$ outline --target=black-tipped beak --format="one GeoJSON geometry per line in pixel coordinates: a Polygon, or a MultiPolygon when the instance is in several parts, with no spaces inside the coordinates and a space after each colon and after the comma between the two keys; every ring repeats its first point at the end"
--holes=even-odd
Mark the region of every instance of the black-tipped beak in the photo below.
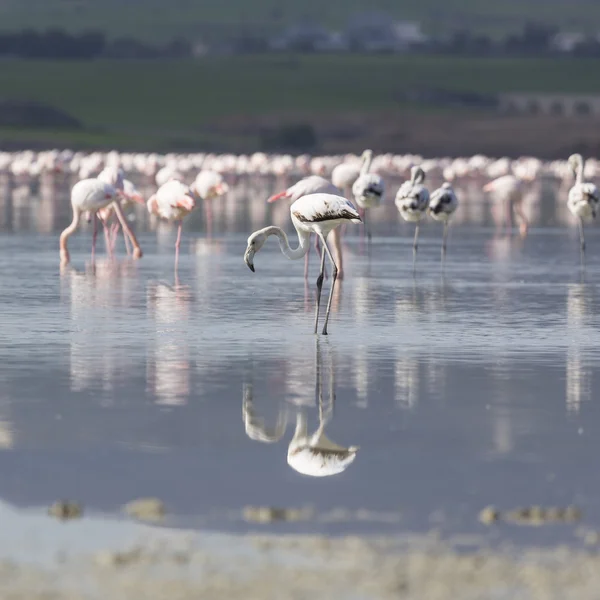
{"type": "Polygon", "coordinates": [[[253,262],[253,258],[254,254],[251,249],[248,249],[245,254],[244,259],[245,262],[249,269],[253,272],[255,272],[255,268],[253,262]]]}

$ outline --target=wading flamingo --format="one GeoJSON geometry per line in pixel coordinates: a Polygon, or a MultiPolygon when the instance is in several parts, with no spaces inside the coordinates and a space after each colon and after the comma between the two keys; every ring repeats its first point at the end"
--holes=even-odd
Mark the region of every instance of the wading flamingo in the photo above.
{"type": "Polygon", "coordinates": [[[321,293],[325,266],[326,253],[332,265],[332,283],[322,333],[326,336],[329,316],[338,269],[326,242],[327,235],[337,227],[346,222],[360,223],[361,219],[357,211],[351,202],[340,196],[330,194],[320,193],[303,196],[292,204],[290,208],[292,222],[297,232],[299,240],[299,246],[294,249],[290,248],[286,233],[280,228],[276,226],[266,227],[251,234],[248,241],[244,259],[248,267],[254,272],[254,255],[261,249],[268,237],[274,235],[278,237],[282,253],[289,259],[298,259],[304,257],[309,248],[311,232],[316,234],[323,246],[320,271],[317,281],[317,299],[314,332],[317,332],[321,293]]]}
{"type": "Polygon", "coordinates": [[[413,271],[415,270],[418,245],[419,223],[425,214],[429,203],[429,193],[423,184],[425,177],[425,173],[421,167],[417,166],[413,166],[411,170],[411,179],[405,182],[400,186],[395,199],[395,203],[403,219],[406,221],[415,223],[415,233],[413,245],[413,271]]]}
{"type": "Polygon", "coordinates": [[[178,222],[178,230],[175,248],[175,268],[177,271],[179,256],[179,250],[181,241],[182,225],[183,218],[193,211],[196,205],[196,200],[193,192],[190,187],[177,180],[171,180],[160,187],[154,195],[149,198],[147,205],[149,213],[171,222],[178,222]]]}
{"type": "Polygon", "coordinates": [[[458,206],[458,199],[454,192],[450,183],[446,181],[441,187],[432,192],[429,203],[428,212],[431,217],[435,220],[443,223],[443,227],[442,246],[441,251],[442,261],[445,259],[448,227],[449,221],[456,210],[458,206]]]}
{"type": "MultiPolygon", "coordinates": [[[[127,179],[123,179],[123,187],[120,204],[124,212],[129,210],[135,203],[146,206],[146,202],[144,198],[133,183],[127,179]]],[[[105,227],[105,231],[114,213],[113,205],[109,205],[98,211],[97,215],[105,227]]],[[[118,233],[120,225],[119,222],[113,222],[110,226],[110,233],[109,237],[110,251],[114,253],[118,233]]],[[[124,240],[128,256],[131,252],[128,236],[124,234],[124,240]]]]}
{"type": "Polygon", "coordinates": [[[383,178],[379,175],[374,173],[369,173],[372,161],[372,150],[367,150],[363,155],[363,161],[359,175],[352,187],[352,194],[357,205],[363,212],[362,216],[367,234],[367,239],[370,246],[371,234],[369,222],[366,218],[366,210],[379,206],[383,197],[385,190],[385,186],[383,178]]]}
{"type": "MultiPolygon", "coordinates": [[[[341,191],[327,179],[318,175],[312,175],[302,179],[282,192],[281,192],[270,197],[267,202],[271,203],[282,198],[288,199],[293,202],[304,196],[312,194],[321,193],[332,194],[337,196],[341,196],[341,191]]],[[[333,247],[335,259],[338,266],[338,278],[343,279],[343,259],[341,243],[340,231],[336,229],[332,232],[331,239],[333,247]]],[[[309,250],[305,255],[304,278],[308,279],[308,268],[309,250]]],[[[315,238],[315,249],[320,253],[319,237],[315,238]]]]}
{"type": "Polygon", "coordinates": [[[575,183],[569,191],[567,205],[571,213],[578,218],[580,238],[580,247],[582,262],[585,254],[584,222],[589,222],[596,218],[596,216],[600,202],[600,193],[597,186],[592,183],[583,181],[584,175],[584,161],[581,154],[573,154],[568,158],[568,163],[575,175],[575,183]]]}
{"type": "Polygon", "coordinates": [[[190,188],[195,195],[203,200],[204,205],[207,229],[207,233],[210,237],[212,233],[212,200],[226,194],[229,190],[228,184],[223,180],[223,176],[219,173],[212,170],[205,169],[199,172],[195,180],[191,185],[190,188]]]}
{"type": "Polygon", "coordinates": [[[504,204],[505,224],[507,228],[512,228],[512,215],[513,209],[519,223],[519,232],[522,237],[526,236],[528,229],[528,221],[522,207],[523,196],[527,187],[531,180],[512,174],[506,174],[491,181],[483,186],[483,191],[491,194],[494,199],[504,204]]]}
{"type": "Polygon", "coordinates": [[[97,232],[96,212],[110,204],[113,204],[115,212],[125,233],[129,236],[133,246],[133,259],[141,258],[142,252],[140,247],[123,214],[118,201],[121,194],[116,188],[95,178],[91,178],[77,182],[71,191],[71,202],[73,214],[72,223],[60,235],[60,254],[61,264],[68,264],[70,260],[68,249],[68,238],[76,231],[83,213],[87,213],[91,215],[94,223],[93,228],[92,259],[95,259],[95,248],[97,232]]]}

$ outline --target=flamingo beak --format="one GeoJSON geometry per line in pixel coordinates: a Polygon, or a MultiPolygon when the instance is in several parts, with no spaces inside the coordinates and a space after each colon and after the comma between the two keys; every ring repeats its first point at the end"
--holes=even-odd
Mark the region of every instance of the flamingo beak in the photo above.
{"type": "Polygon", "coordinates": [[[136,193],[131,196],[131,198],[132,200],[137,203],[142,205],[146,205],[146,202],[142,195],[140,193],[136,193]]]}
{"type": "Polygon", "coordinates": [[[255,272],[255,268],[253,262],[254,254],[255,254],[254,250],[250,247],[248,247],[246,251],[244,256],[244,260],[249,269],[253,272],[255,272]]]}
{"type": "Polygon", "coordinates": [[[272,196],[267,200],[268,203],[272,203],[281,198],[283,198],[287,196],[287,191],[286,191],[279,193],[272,196]]]}

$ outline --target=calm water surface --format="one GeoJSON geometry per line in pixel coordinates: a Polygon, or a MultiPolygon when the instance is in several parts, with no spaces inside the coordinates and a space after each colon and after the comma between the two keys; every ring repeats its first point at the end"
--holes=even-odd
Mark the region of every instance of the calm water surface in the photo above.
{"type": "Polygon", "coordinates": [[[575,229],[539,220],[525,240],[499,235],[484,216],[480,222],[458,222],[451,232],[447,266],[443,274],[439,262],[439,227],[430,223],[423,228],[416,278],[412,276],[412,229],[392,219],[378,222],[370,258],[357,227],[347,229],[345,243],[347,276],[334,295],[329,337],[317,339],[312,333],[316,257],[312,252],[310,283],[304,284],[302,262],[287,262],[272,239],[255,258],[256,275],[242,261],[247,233],[273,219],[264,210],[264,196],[215,217],[211,237],[206,236],[203,214],[187,225],[178,277],[173,273],[173,230],[163,226],[156,231],[139,215],[136,223],[145,257],[136,264],[127,260],[121,247],[117,262],[106,260],[102,245],[95,265],[89,264],[90,230],[79,231],[71,241],[72,266],[59,271],[56,233],[70,220],[64,193],[46,205],[38,196],[6,203],[0,245],[0,498],[21,508],[47,505],[60,498],[77,499],[91,511],[112,513],[135,497],[158,496],[170,507],[169,526],[244,531],[258,528],[241,519],[243,506],[314,507],[317,516],[306,523],[270,526],[270,530],[339,533],[424,532],[435,526],[443,533],[473,532],[495,539],[574,540],[573,526],[487,529],[477,523],[478,510],[490,503],[508,509],[524,505],[576,505],[584,509],[586,526],[600,526],[598,460],[600,449],[599,377],[600,345],[599,324],[600,238],[592,227],[588,234],[589,263],[581,275],[575,229]],[[287,451],[299,413],[306,416],[311,433],[324,421],[327,436],[341,446],[360,446],[355,461],[341,474],[316,479],[301,475],[287,465],[287,451]]]}

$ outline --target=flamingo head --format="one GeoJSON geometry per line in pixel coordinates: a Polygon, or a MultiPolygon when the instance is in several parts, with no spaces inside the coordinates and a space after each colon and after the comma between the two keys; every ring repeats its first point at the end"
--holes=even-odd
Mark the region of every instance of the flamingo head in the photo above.
{"type": "Polygon", "coordinates": [[[583,158],[581,154],[572,154],[568,159],[568,163],[571,168],[574,172],[578,172],[577,171],[583,163],[583,158]]]}
{"type": "Polygon", "coordinates": [[[193,191],[190,191],[181,196],[177,201],[177,206],[191,212],[195,208],[196,204],[196,200],[193,191]]]}
{"type": "Polygon", "coordinates": [[[246,264],[252,272],[255,272],[254,262],[254,257],[257,252],[261,249],[265,242],[268,236],[264,232],[264,230],[261,230],[254,233],[248,238],[247,247],[244,257],[244,260],[246,264]]]}
{"type": "Polygon", "coordinates": [[[147,208],[149,213],[152,214],[158,214],[158,206],[157,199],[156,195],[153,195],[148,199],[147,204],[147,208]]]}

